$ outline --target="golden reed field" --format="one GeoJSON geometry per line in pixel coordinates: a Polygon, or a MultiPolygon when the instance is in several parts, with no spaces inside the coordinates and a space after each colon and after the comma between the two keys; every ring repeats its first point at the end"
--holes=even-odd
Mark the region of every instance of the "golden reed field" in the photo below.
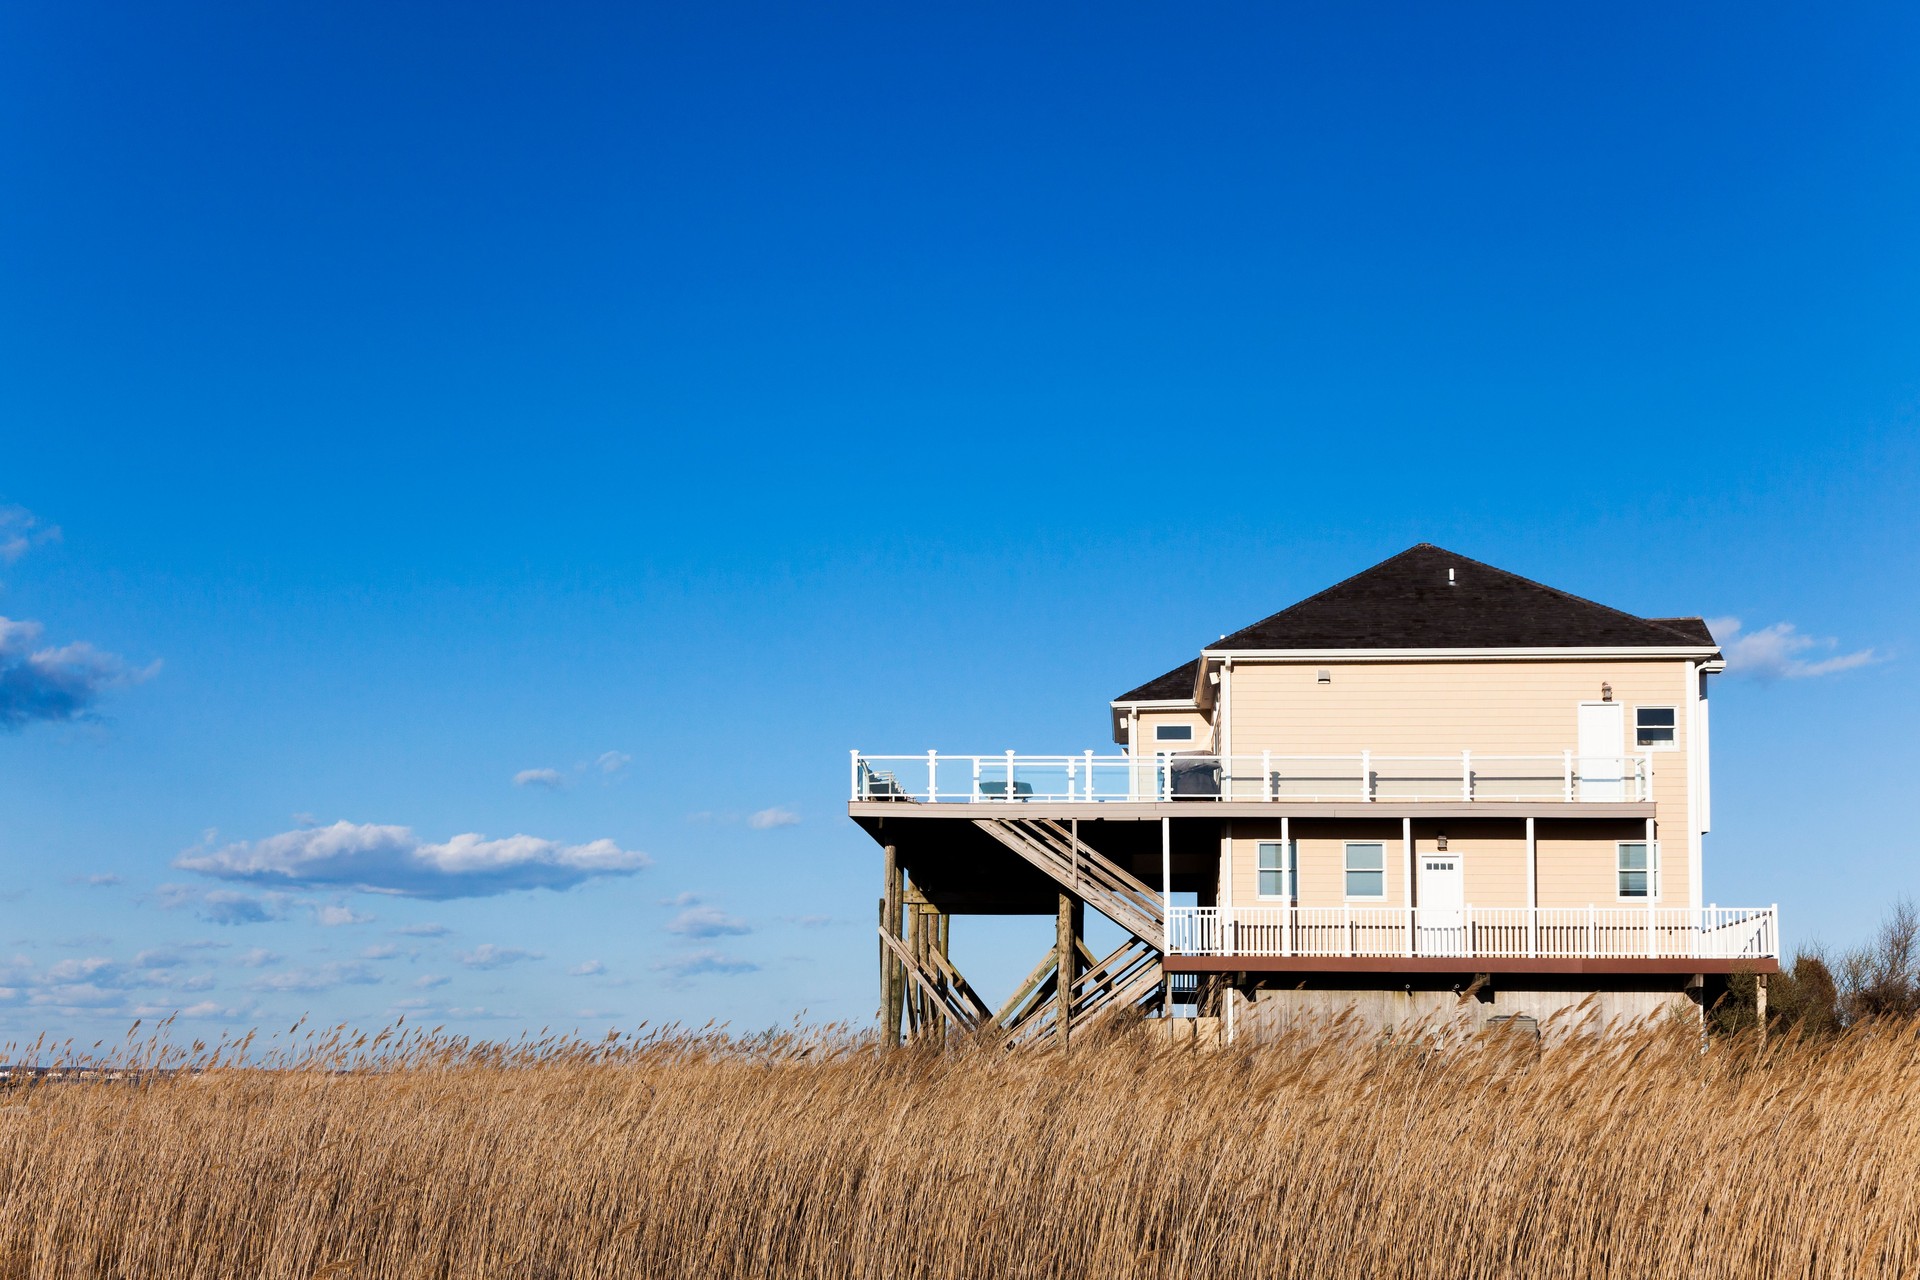
{"type": "Polygon", "coordinates": [[[1735,1036],[1710,1045],[1675,1027],[1608,1044],[1489,1041],[1437,1055],[1324,1037],[1218,1051],[1164,1045],[1135,1030],[1056,1054],[973,1047],[883,1051],[844,1033],[736,1039],[707,1031],[491,1046],[394,1031],[373,1042],[297,1034],[275,1046],[196,1047],[202,1071],[139,1083],[45,1084],[13,1091],[0,1106],[0,1275],[7,1277],[1151,1277],[1912,1277],[1920,1274],[1920,1029],[1883,1020],[1823,1041],[1735,1036]]]}

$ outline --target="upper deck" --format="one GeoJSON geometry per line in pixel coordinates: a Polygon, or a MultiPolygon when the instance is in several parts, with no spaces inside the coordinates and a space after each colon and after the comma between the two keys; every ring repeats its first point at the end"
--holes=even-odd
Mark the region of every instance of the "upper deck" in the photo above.
{"type": "Polygon", "coordinates": [[[1144,816],[1171,805],[1189,813],[1198,805],[1223,806],[1237,812],[1375,813],[1383,815],[1409,807],[1430,811],[1553,813],[1563,816],[1634,817],[1651,815],[1654,792],[1653,755],[1582,756],[1569,749],[1546,755],[1486,755],[1464,750],[1450,755],[1391,755],[1365,751],[1335,755],[1095,755],[951,754],[867,755],[855,750],[850,757],[850,801],[854,806],[912,804],[931,806],[1024,805],[1117,817],[1130,808],[1144,816]]]}

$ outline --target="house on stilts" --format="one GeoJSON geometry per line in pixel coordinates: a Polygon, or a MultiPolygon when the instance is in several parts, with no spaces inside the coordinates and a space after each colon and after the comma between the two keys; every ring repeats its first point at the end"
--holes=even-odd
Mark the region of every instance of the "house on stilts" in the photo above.
{"type": "Polygon", "coordinates": [[[1424,543],[1222,639],[1110,703],[1114,749],[1063,755],[852,754],[849,814],[885,852],[880,938],[883,1034],[895,1039],[997,1027],[1017,1042],[1058,1044],[1112,1012],[1137,1009],[1191,1035],[1245,1039],[1341,1015],[1384,1033],[1443,1019],[1474,1024],[1514,1018],[1597,1029],[1710,1006],[1735,972],[1778,972],[1777,907],[1724,907],[1706,899],[1702,841],[1711,824],[1707,686],[1724,659],[1700,617],[1639,618],[1424,543]],[[947,944],[953,917],[978,913],[1043,915],[1055,920],[1055,943],[1010,999],[988,1002],[953,965],[947,944]],[[1127,943],[1104,957],[1087,949],[1084,925],[1089,906],[1125,930],[1127,943]]]}

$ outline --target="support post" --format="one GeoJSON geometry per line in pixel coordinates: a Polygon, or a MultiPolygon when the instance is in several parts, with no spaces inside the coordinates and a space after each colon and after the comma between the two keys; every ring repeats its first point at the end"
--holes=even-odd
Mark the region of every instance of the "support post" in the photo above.
{"type": "Polygon", "coordinates": [[[1059,1047],[1065,1052],[1070,1047],[1072,988],[1079,966],[1078,943],[1081,906],[1075,896],[1063,891],[1057,895],[1055,964],[1056,972],[1056,1026],[1059,1047]]]}
{"type": "MultiPolygon", "coordinates": [[[[882,1041],[890,1046],[899,1044],[906,980],[905,969],[890,952],[883,957],[882,1001],[882,1041]]],[[[897,941],[901,939],[903,902],[904,896],[903,873],[898,860],[896,845],[884,845],[885,875],[882,921],[886,933],[897,941]]]]}
{"type": "Polygon", "coordinates": [[[1163,928],[1170,937],[1172,932],[1171,873],[1171,819],[1163,816],[1161,823],[1162,848],[1161,853],[1163,913],[1163,928]]]}
{"type": "Polygon", "coordinates": [[[1537,849],[1535,819],[1530,816],[1525,819],[1525,842],[1527,909],[1527,957],[1534,958],[1538,953],[1539,938],[1538,915],[1539,907],[1537,873],[1537,849]]]}
{"type": "Polygon", "coordinates": [[[1764,1049],[1767,1039],[1768,992],[1769,974],[1756,974],[1755,998],[1756,1014],[1758,1025],[1759,1043],[1764,1049]]]}

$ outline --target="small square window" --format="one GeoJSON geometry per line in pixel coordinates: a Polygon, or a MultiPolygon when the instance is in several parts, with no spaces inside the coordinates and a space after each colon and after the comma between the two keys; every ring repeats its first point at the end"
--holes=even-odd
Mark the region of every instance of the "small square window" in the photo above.
{"type": "Polygon", "coordinates": [[[1345,847],[1345,880],[1346,896],[1351,899],[1383,899],[1385,895],[1385,844],[1371,842],[1348,842],[1345,847]]]}
{"type": "Polygon", "coordinates": [[[1189,724],[1164,724],[1155,726],[1155,742],[1189,742],[1193,740],[1194,734],[1193,726],[1189,724]]]}
{"type": "Polygon", "coordinates": [[[1644,706],[1636,708],[1635,719],[1635,741],[1638,746],[1659,749],[1670,749],[1675,746],[1676,724],[1676,708],[1644,706]]]}

